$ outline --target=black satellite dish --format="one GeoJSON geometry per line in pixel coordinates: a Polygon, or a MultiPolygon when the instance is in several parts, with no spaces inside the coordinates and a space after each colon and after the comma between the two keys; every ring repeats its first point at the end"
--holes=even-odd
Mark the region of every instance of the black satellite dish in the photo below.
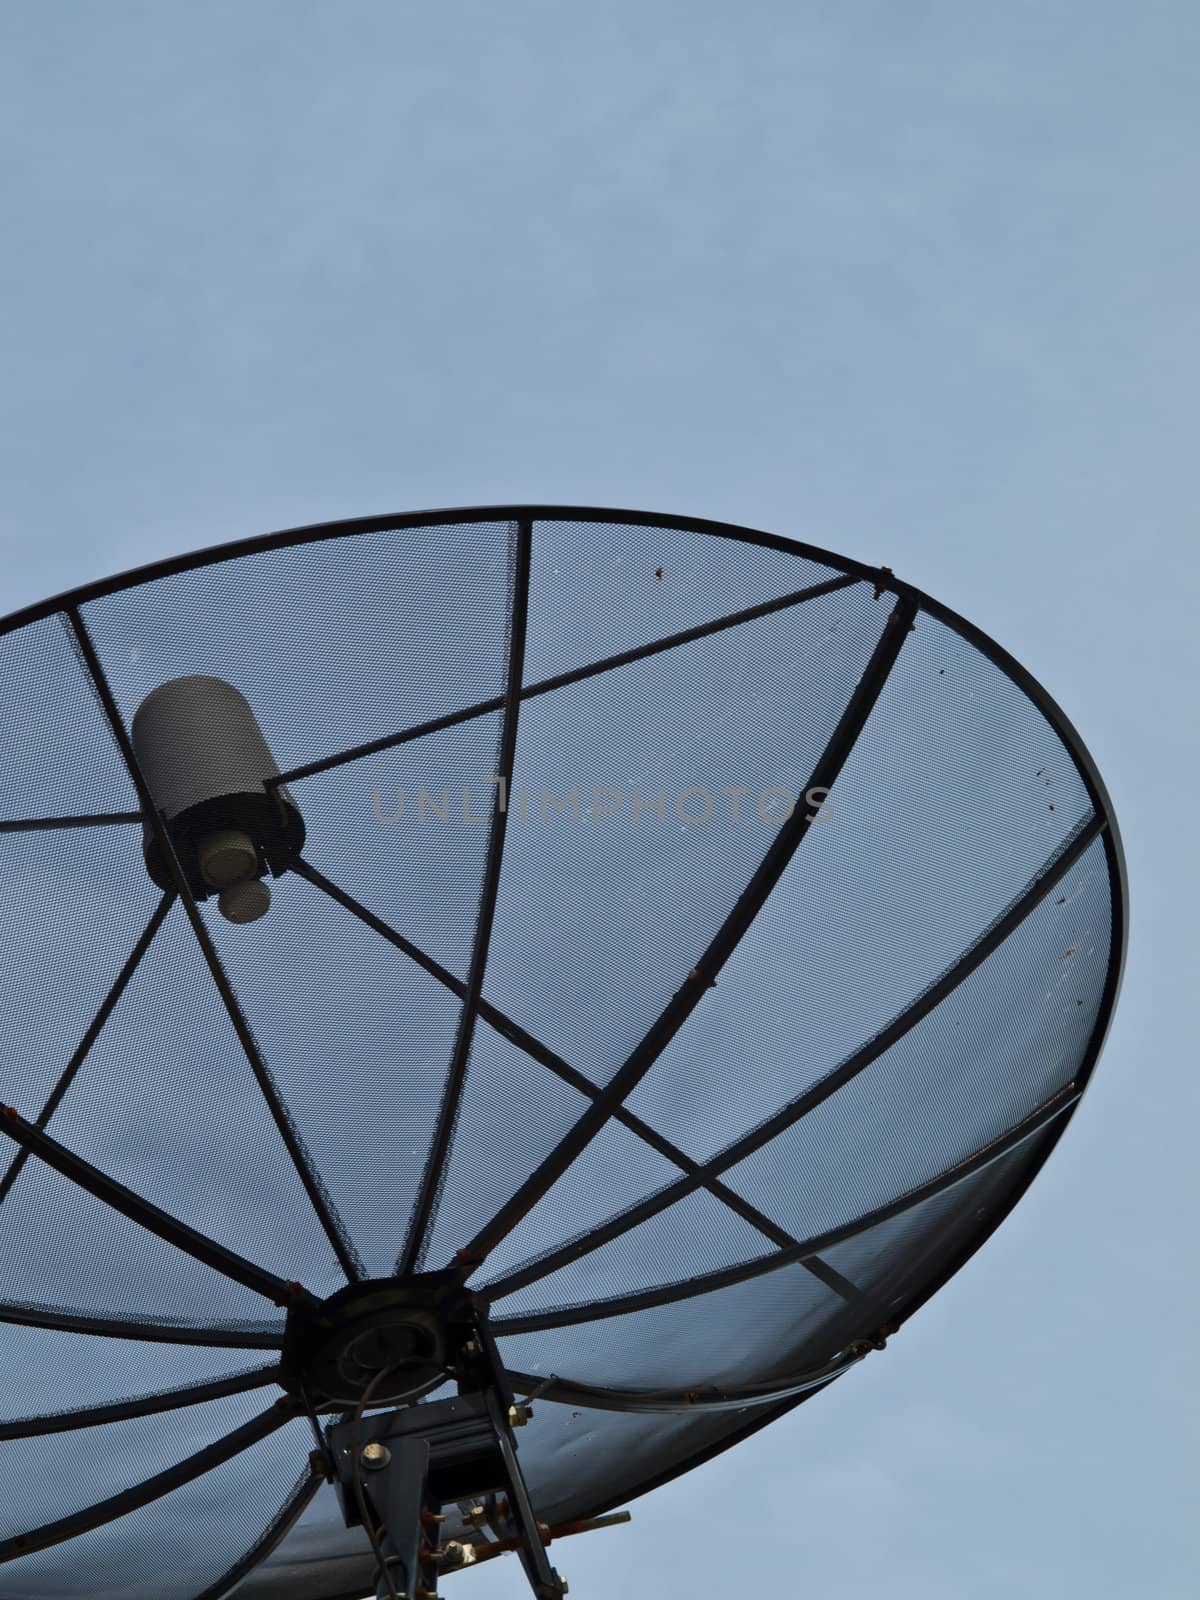
{"type": "Polygon", "coordinates": [[[1046,692],[995,643],[893,574],[738,527],[633,512],[507,506],[337,523],[229,545],[83,588],[10,617],[0,636],[6,1065],[1,1125],[12,1145],[0,1183],[0,1336],[9,1412],[0,1427],[0,1596],[212,1600],[229,1592],[303,1600],[434,1592],[438,1575],[514,1549],[541,1596],[562,1592],[545,1545],[745,1437],[864,1359],[963,1264],[1018,1199],[1060,1135],[1092,1071],[1118,994],[1126,903],[1118,830],[1084,746],[1046,692]]]}

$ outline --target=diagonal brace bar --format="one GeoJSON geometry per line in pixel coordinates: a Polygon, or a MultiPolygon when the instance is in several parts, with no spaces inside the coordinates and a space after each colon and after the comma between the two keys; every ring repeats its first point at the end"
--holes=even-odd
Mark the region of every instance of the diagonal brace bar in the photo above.
{"type": "MultiPolygon", "coordinates": [[[[864,581],[858,575],[842,575],[758,604],[551,677],[523,688],[520,697],[523,702],[698,640],[765,617],[864,581]]],[[[505,696],[494,697],[296,767],[267,779],[269,788],[292,783],[503,709],[505,696]]]]}

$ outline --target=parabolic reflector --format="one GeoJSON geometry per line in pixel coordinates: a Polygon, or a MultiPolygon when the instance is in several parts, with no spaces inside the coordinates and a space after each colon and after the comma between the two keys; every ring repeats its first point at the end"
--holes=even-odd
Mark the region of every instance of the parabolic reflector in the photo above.
{"type": "MultiPolygon", "coordinates": [[[[1099,776],[1063,712],[1003,648],[892,573],[730,525],[620,511],[502,506],[324,525],[224,546],[89,586],[11,617],[0,632],[0,878],[5,1036],[0,1153],[0,1599],[215,1600],[233,1588],[262,1600],[341,1600],[370,1588],[376,1559],[309,1455],[348,1410],[436,1406],[492,1347],[517,1408],[519,1463],[538,1520],[553,1528],[607,1511],[748,1435],[871,1354],[968,1259],[1019,1199],[1067,1123],[1097,1059],[1117,995],[1126,931],[1120,838],[1099,776]]],[[[483,1547],[504,1532],[449,1503],[445,1537],[483,1547]]]]}

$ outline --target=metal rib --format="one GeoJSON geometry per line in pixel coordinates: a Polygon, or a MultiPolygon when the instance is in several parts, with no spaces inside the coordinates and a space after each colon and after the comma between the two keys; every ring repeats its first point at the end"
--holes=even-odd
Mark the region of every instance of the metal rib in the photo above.
{"type": "Polygon", "coordinates": [[[317,1492],[323,1480],[310,1470],[299,1482],[281,1509],[260,1538],[223,1576],[197,1596],[194,1600],[220,1600],[245,1576],[269,1556],[299,1519],[317,1492]]]}
{"type": "Polygon", "coordinates": [[[0,1112],[0,1131],[77,1185],[134,1222],[209,1267],[281,1306],[289,1304],[303,1291],[234,1252],[167,1213],[54,1140],[50,1135],[23,1119],[13,1107],[1,1107],[0,1112]]]}
{"type": "Polygon", "coordinates": [[[0,834],[66,829],[142,822],[143,818],[139,811],[70,816],[56,816],[39,818],[4,820],[0,821],[0,834]]]}
{"type": "Polygon", "coordinates": [[[50,1415],[0,1422],[0,1441],[42,1436],[177,1410],[208,1401],[223,1398],[280,1382],[281,1368],[276,1364],[156,1394],[145,1395],[127,1400],[50,1415]]]}
{"type": "Polygon", "coordinates": [[[460,1018],[434,1134],[411,1217],[407,1239],[394,1269],[400,1276],[413,1272],[421,1261],[427,1234],[438,1202],[458,1114],[479,1010],[503,862],[510,791],[515,760],[526,638],[530,580],[532,525],[529,517],[519,517],[516,526],[516,543],[509,625],[507,673],[493,809],[478,910],[476,928],[460,1018]]]}
{"type": "MultiPolygon", "coordinates": [[[[459,1255],[458,1270],[465,1279],[530,1211],[588,1145],[616,1109],[626,1099],[686,1021],[741,940],[808,831],[810,814],[798,806],[779,830],[762,861],[694,969],[596,1101],[496,1215],[459,1255]]],[[[888,618],[857,686],[802,791],[832,789],[876,702],[915,620],[916,607],[909,598],[901,598],[888,618]]]]}
{"type": "Polygon", "coordinates": [[[283,1323],[275,1330],[238,1326],[210,1327],[135,1321],[94,1316],[51,1307],[0,1301],[0,1323],[108,1338],[118,1338],[140,1342],[180,1344],[202,1347],[275,1350],[283,1347],[283,1323]]]}
{"type": "Polygon", "coordinates": [[[873,1349],[883,1349],[883,1340],[857,1342],[822,1364],[805,1372],[756,1384],[728,1386],[701,1385],[667,1390],[622,1390],[587,1384],[557,1377],[547,1379],[506,1368],[507,1377],[515,1392],[559,1404],[620,1413],[643,1414],[705,1413],[744,1410],[747,1406],[781,1401],[828,1384],[863,1359],[873,1349]]]}
{"type": "Polygon", "coordinates": [[[19,1559],[99,1528],[149,1504],[224,1463],[285,1425],[295,1414],[295,1404],[285,1398],[252,1420],[177,1464],[135,1486],[83,1510],[23,1534],[0,1541],[0,1564],[19,1559]]]}
{"type": "MultiPolygon", "coordinates": [[[[698,1174],[700,1185],[776,1245],[783,1247],[796,1243],[792,1236],[741,1196],[717,1180],[700,1175],[700,1165],[624,1106],[614,1111],[614,1118],[683,1172],[698,1174]]],[[[459,997],[465,996],[465,985],[448,970],[302,858],[291,869],[317,887],[459,997]]],[[[543,1043],[485,999],[480,998],[479,1015],[500,1034],[585,1097],[595,1102],[603,1091],[543,1043]]],[[[807,1269],[847,1301],[857,1298],[856,1287],[816,1258],[805,1263],[807,1269]]]]}
{"type": "Polygon", "coordinates": [[[1018,928],[1090,846],[1104,825],[1095,813],[1050,860],[1000,918],[930,986],[873,1037],[799,1097],[692,1173],[562,1246],[478,1289],[479,1294],[497,1300],[542,1279],[624,1234],[696,1191],[704,1177],[713,1180],[807,1116],[838,1090],[858,1076],[958,988],[1003,942],[1018,928]]]}
{"type": "Polygon", "coordinates": [[[110,685],[82,616],[74,607],[66,613],[80,653],[147,816],[151,818],[158,843],[218,991],[281,1136],[342,1269],[351,1281],[363,1277],[363,1268],[319,1178],[275,1084],[206,927],[167,830],[157,810],[135,754],[110,685]]]}
{"type": "MultiPolygon", "coordinates": [[[[842,575],[722,617],[548,678],[521,690],[522,702],[731,628],[777,613],[810,600],[863,582],[859,575],[842,575]]],[[[498,696],[296,767],[267,780],[269,787],[295,782],[504,708],[504,696],[498,696]]]]}
{"type": "Polygon", "coordinates": [[[811,1253],[836,1247],[938,1195],[1008,1153],[1019,1144],[1037,1134],[1079,1098],[1082,1086],[1072,1081],[1008,1131],[938,1176],[854,1220],[771,1255],[693,1278],[612,1299],[536,1313],[491,1319],[490,1326],[497,1337],[580,1324],[619,1316],[711,1293],[795,1264],[811,1253]]]}
{"type": "MultiPolygon", "coordinates": [[[[147,951],[175,898],[174,890],[163,894],[143,931],[39,1113],[34,1126],[44,1130],[147,951]]],[[[22,1149],[17,1152],[0,1182],[0,1205],[6,1199],[28,1156],[28,1150],[22,1149]]]]}

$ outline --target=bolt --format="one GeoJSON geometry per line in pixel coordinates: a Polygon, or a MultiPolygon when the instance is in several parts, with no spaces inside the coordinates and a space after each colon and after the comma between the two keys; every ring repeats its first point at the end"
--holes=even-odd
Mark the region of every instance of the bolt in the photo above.
{"type": "Polygon", "coordinates": [[[508,1418],[510,1427],[514,1428],[523,1427],[532,1417],[532,1407],[528,1405],[512,1405],[509,1409],[508,1418]]]}
{"type": "Polygon", "coordinates": [[[483,1527],[488,1519],[485,1507],[480,1504],[474,1504],[464,1516],[463,1520],[468,1526],[483,1527]]]}
{"type": "Polygon", "coordinates": [[[442,1560],[447,1569],[453,1571],[475,1563],[477,1559],[474,1545],[451,1540],[444,1548],[442,1555],[442,1560]]]}
{"type": "Polygon", "coordinates": [[[387,1466],[391,1460],[391,1454],[387,1447],[375,1440],[363,1447],[360,1458],[364,1466],[371,1470],[377,1470],[387,1466]]]}

